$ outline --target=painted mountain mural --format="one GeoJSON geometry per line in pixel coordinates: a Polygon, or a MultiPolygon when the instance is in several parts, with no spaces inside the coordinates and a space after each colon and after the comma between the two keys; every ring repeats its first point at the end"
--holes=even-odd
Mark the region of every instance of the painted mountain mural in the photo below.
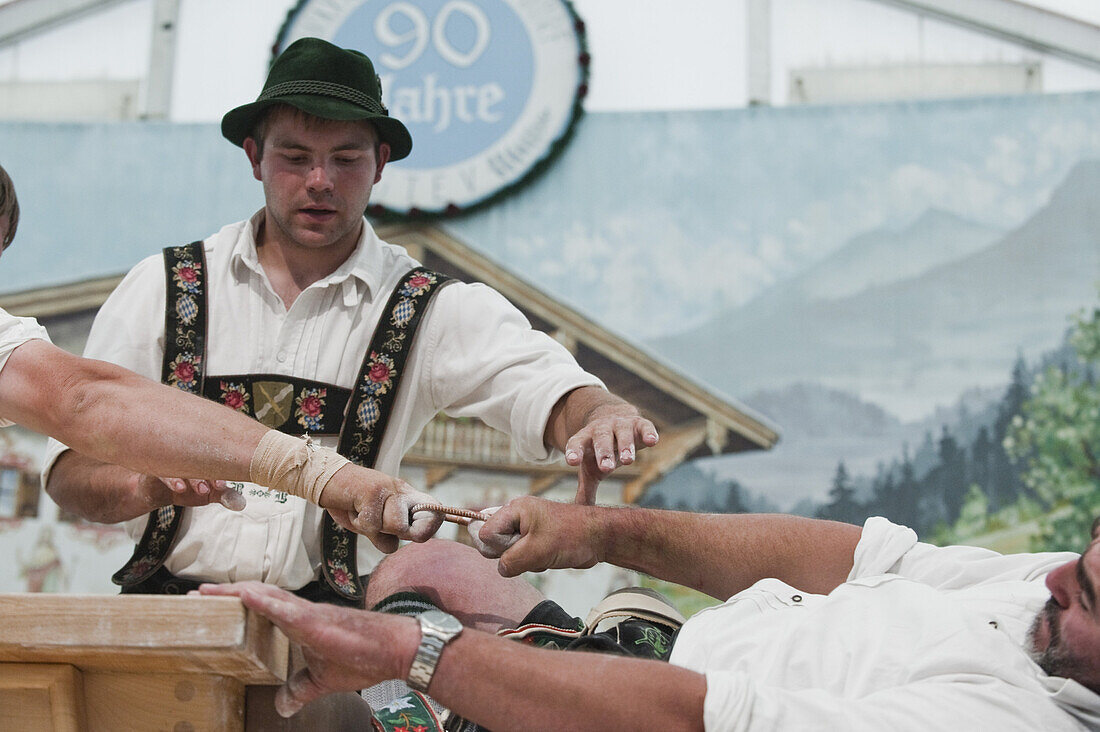
{"type": "Polygon", "coordinates": [[[965,388],[1003,383],[1018,353],[1035,354],[1058,343],[1068,322],[1067,317],[1093,299],[1100,276],[1100,208],[1095,200],[1100,186],[1100,160],[1077,163],[1046,204],[1024,224],[974,252],[987,230],[948,215],[929,213],[896,237],[883,237],[877,247],[862,235],[804,274],[775,286],[745,306],[722,314],[701,327],[651,343],[656,352],[728,394],[744,399],[754,391],[800,382],[818,383],[855,394],[907,420],[923,417],[934,407],[953,401],[965,388]],[[874,277],[864,276],[858,293],[840,273],[847,267],[857,267],[860,261],[875,261],[874,277]],[[910,275],[892,279],[881,270],[895,261],[888,271],[910,275]],[[928,267],[914,273],[922,260],[928,267]],[[951,252],[965,254],[952,260],[951,252]]]}
{"type": "Polygon", "coordinates": [[[877,465],[939,430],[936,424],[948,407],[968,402],[973,411],[1004,389],[1018,357],[1036,357],[1060,344],[1072,313],[1095,301],[1100,275],[1100,210],[1095,203],[1100,184],[1100,160],[1078,162],[1041,208],[1017,228],[1002,234],[942,211],[929,211],[904,230],[870,232],[856,237],[822,261],[697,329],[651,343],[651,348],[685,370],[777,420],[785,428],[782,442],[770,453],[703,461],[705,467],[788,508],[801,497],[822,498],[840,459],[854,474],[874,472],[877,465]]]}

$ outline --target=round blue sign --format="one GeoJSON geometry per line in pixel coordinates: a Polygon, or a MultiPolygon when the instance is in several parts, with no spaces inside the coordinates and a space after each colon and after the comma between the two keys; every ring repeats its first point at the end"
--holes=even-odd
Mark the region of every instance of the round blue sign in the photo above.
{"type": "Polygon", "coordinates": [[[299,37],[316,36],[369,55],[382,82],[384,104],[409,130],[414,144],[410,157],[386,168],[373,194],[372,213],[427,215],[458,212],[485,203],[526,180],[540,162],[560,149],[581,112],[580,101],[586,90],[588,59],[584,46],[583,25],[565,0],[303,0],[289,15],[275,48],[276,54],[299,37]]]}

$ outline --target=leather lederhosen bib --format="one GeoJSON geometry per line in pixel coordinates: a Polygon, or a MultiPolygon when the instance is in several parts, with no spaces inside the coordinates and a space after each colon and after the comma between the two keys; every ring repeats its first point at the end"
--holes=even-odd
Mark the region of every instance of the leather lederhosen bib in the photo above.
{"type": "MultiPolygon", "coordinates": [[[[213,376],[205,375],[207,314],[203,241],[164,249],[167,286],[165,345],[162,381],[190,393],[200,395],[250,415],[270,427],[289,434],[339,435],[337,451],[355,463],[368,468],[374,465],[414,337],[429,301],[451,278],[420,267],[409,270],[394,289],[368,347],[353,389],[284,375],[260,374],[213,376]]],[[[111,579],[125,588],[137,586],[157,573],[168,557],[183,515],[183,507],[166,506],[151,512],[143,535],[129,561],[111,579]]],[[[357,570],[355,534],[342,528],[325,511],[322,532],[322,573],[325,582],[341,599],[361,606],[365,594],[357,570]]]]}

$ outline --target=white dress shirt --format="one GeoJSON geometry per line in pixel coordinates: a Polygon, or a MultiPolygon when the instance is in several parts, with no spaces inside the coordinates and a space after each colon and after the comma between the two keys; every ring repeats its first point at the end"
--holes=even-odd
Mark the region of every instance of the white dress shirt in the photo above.
{"type": "MultiPolygon", "coordinates": [[[[442,288],[427,310],[416,337],[375,468],[397,476],[402,456],[415,442],[423,428],[440,410],[454,417],[478,417],[492,427],[510,434],[519,455],[537,463],[554,457],[542,441],[553,404],[573,388],[602,383],[581,369],[561,344],[531,326],[521,313],[501,295],[485,285],[454,283],[442,288]]],[[[249,220],[229,225],[206,240],[208,310],[206,375],[263,374],[291,375],[351,388],[355,383],[368,343],[393,288],[410,268],[419,265],[402,248],[381,241],[367,222],[356,250],[334,273],[304,289],[288,310],[274,291],[257,257],[254,232],[263,215],[263,209],[249,220]]],[[[176,576],[220,582],[255,579],[296,590],[319,576],[321,509],[293,496],[271,493],[247,483],[241,486],[248,505],[240,514],[215,505],[186,510],[179,536],[165,566],[176,576]]],[[[91,330],[84,355],[117,363],[156,380],[161,376],[164,341],[165,275],[162,255],[157,254],[135,265],[102,307],[91,330]]],[[[370,571],[382,555],[363,537],[358,542],[359,572],[370,571]]],[[[52,440],[46,455],[44,478],[65,446],[52,440]]],[[[139,540],[148,519],[141,517],[126,523],[131,537],[139,540]]],[[[335,448],[335,436],[318,440],[335,448]]]]}
{"type": "Polygon", "coordinates": [[[866,523],[849,580],[826,596],[805,593],[774,579],[763,580],[724,603],[697,613],[683,626],[675,642],[670,662],[706,674],[705,727],[709,730],[858,730],[900,732],[906,730],[1086,730],[1100,726],[1100,697],[1074,681],[1047,676],[1023,651],[1027,629],[1050,594],[1042,582],[1047,573],[1078,555],[1067,553],[1004,555],[972,547],[940,548],[918,542],[911,530],[874,517],[866,523]]]}
{"type": "MultiPolygon", "coordinates": [[[[4,367],[12,352],[19,346],[30,340],[39,339],[49,341],[48,335],[45,329],[32,318],[13,316],[0,307],[0,370],[4,367]]],[[[14,423],[0,417],[0,427],[10,426],[14,423]]]]}

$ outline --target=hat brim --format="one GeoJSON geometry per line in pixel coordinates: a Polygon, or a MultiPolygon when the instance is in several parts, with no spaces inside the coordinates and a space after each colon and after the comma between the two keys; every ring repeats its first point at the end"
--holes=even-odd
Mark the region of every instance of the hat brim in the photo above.
{"type": "Polygon", "coordinates": [[[277,104],[287,104],[316,117],[334,120],[369,120],[378,132],[380,140],[390,146],[390,161],[402,160],[410,153],[412,146],[411,137],[406,127],[398,119],[375,113],[343,100],[312,95],[293,95],[258,101],[238,107],[223,115],[221,130],[224,137],[237,146],[243,146],[244,140],[252,134],[256,120],[268,108],[277,104]]]}

